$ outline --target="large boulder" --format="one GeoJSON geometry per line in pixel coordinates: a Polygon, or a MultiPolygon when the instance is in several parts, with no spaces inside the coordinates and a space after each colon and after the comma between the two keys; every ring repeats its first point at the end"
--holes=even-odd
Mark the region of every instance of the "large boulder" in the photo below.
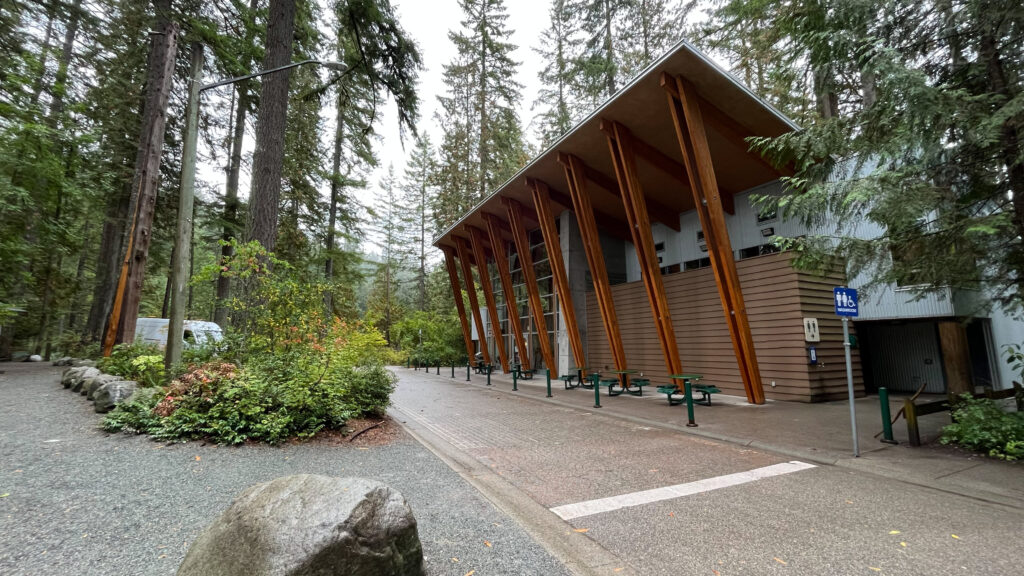
{"type": "Polygon", "coordinates": [[[413,513],[400,493],[378,482],[359,478],[337,478],[314,475],[298,475],[279,478],[246,489],[192,544],[178,572],[177,576],[420,576],[423,572],[422,550],[413,513]]]}
{"type": "Polygon", "coordinates": [[[124,379],[122,377],[108,374],[100,373],[100,374],[84,380],[82,385],[81,394],[86,395],[89,400],[94,400],[94,394],[97,389],[104,384],[124,379]]]}
{"type": "Polygon", "coordinates": [[[96,389],[93,394],[95,412],[100,413],[105,413],[111,411],[116,405],[126,401],[136,390],[138,386],[136,381],[115,380],[117,381],[107,382],[96,389]]]}
{"type": "Polygon", "coordinates": [[[81,392],[83,385],[86,380],[101,374],[101,373],[97,368],[86,367],[72,379],[70,389],[74,392],[81,392]]]}
{"type": "Polygon", "coordinates": [[[87,367],[73,367],[71,368],[66,368],[62,373],[62,377],[61,382],[64,388],[70,388],[75,378],[77,378],[87,367]]]}

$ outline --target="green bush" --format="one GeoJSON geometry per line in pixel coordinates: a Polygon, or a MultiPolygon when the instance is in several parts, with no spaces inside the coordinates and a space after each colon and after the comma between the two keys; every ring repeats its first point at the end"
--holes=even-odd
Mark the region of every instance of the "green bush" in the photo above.
{"type": "Polygon", "coordinates": [[[236,245],[237,255],[219,267],[242,283],[242,297],[228,303],[241,324],[218,345],[219,361],[209,362],[210,356],[201,350],[184,360],[196,361],[154,398],[143,398],[117,407],[104,421],[105,430],[145,433],[162,440],[209,439],[217,443],[236,444],[249,440],[275,444],[294,437],[308,437],[326,429],[340,429],[348,419],[368,415],[381,415],[388,406],[396,378],[381,365],[388,359],[388,347],[379,331],[360,323],[346,322],[326,314],[321,286],[304,282],[299,274],[255,245],[236,245]],[[273,272],[265,263],[274,262],[273,272]]]}
{"type": "Polygon", "coordinates": [[[165,374],[164,369],[164,355],[156,346],[139,343],[133,344],[119,344],[112,349],[111,356],[100,359],[97,365],[101,371],[138,382],[141,387],[153,387],[164,383],[165,374]]]}
{"type": "Polygon", "coordinates": [[[992,399],[984,398],[975,399],[969,395],[962,395],[952,413],[953,423],[945,427],[940,441],[944,444],[953,444],[994,457],[1007,460],[1016,460],[1024,457],[1024,413],[1003,411],[992,399]]]}

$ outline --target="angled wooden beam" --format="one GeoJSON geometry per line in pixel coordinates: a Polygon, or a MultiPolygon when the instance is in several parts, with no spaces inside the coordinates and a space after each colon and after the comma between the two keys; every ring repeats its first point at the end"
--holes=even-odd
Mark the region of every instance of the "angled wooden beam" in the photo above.
{"type": "Polygon", "coordinates": [[[753,342],[724,215],[721,197],[707,140],[704,123],[695,89],[686,81],[679,77],[666,76],[665,81],[676,90],[666,90],[668,103],[694,196],[695,203],[705,237],[712,266],[741,375],[749,403],[764,404],[764,392],[753,342]]]}
{"type": "Polygon", "coordinates": [[[470,239],[476,261],[476,266],[485,298],[486,304],[493,331],[503,373],[509,373],[509,364],[505,346],[504,336],[501,326],[491,280],[488,270],[486,257],[484,253],[483,240],[483,232],[478,228],[468,225],[463,226],[470,235],[470,239]]]}
{"type": "Polygon", "coordinates": [[[533,196],[535,210],[540,218],[541,229],[563,317],[576,366],[586,366],[586,358],[576,319],[572,296],[571,289],[562,257],[558,232],[555,226],[555,217],[551,209],[549,189],[546,183],[532,179],[528,179],[527,184],[531,189],[533,196]]]}
{"type": "Polygon", "coordinates": [[[664,359],[669,374],[682,374],[682,367],[678,352],[676,339],[658,262],[642,187],[636,168],[636,156],[633,146],[634,140],[628,129],[617,123],[609,123],[606,134],[613,165],[623,194],[623,201],[634,237],[634,244],[664,359]]]}
{"type": "Polygon", "coordinates": [[[499,273],[499,277],[502,287],[510,324],[510,329],[513,333],[514,341],[520,357],[520,362],[523,369],[530,370],[529,352],[524,341],[520,322],[519,311],[511,279],[509,265],[502,246],[504,242],[501,238],[501,232],[498,218],[492,214],[483,213],[483,217],[486,223],[491,243],[495,248],[495,263],[499,273]]]}
{"type": "Polygon", "coordinates": [[[591,203],[587,193],[583,162],[573,155],[563,166],[580,229],[583,244],[595,290],[595,294],[613,359],[617,370],[627,370],[627,364],[609,280],[591,203]]]}
{"type": "MultiPolygon", "coordinates": [[[[602,189],[620,199],[622,197],[620,189],[616,181],[598,170],[588,165],[574,155],[561,152],[557,153],[557,161],[564,166],[568,166],[573,157],[582,168],[584,178],[596,184],[602,189]]],[[[680,210],[664,204],[648,196],[645,200],[649,213],[654,213],[654,219],[677,232],[681,230],[679,215],[680,210]]],[[[625,240],[631,240],[628,236],[625,240]]]]}
{"type": "MultiPolygon", "coordinates": [[[[630,241],[630,236],[628,228],[619,218],[603,212],[595,211],[595,219],[608,234],[623,240],[630,241]]],[[[549,194],[551,199],[573,211],[573,203],[570,196],[549,188],[549,194]]]]}
{"type": "Polygon", "coordinates": [[[461,287],[459,282],[458,275],[451,248],[446,247],[442,247],[442,251],[444,255],[446,267],[453,293],[455,303],[466,348],[468,361],[472,361],[474,350],[470,329],[463,300],[461,287]]]}
{"type": "Polygon", "coordinates": [[[547,324],[538,288],[529,240],[523,218],[524,207],[517,201],[509,200],[506,204],[511,229],[516,249],[521,266],[528,297],[528,301],[536,329],[543,359],[547,368],[551,370],[554,377],[558,378],[558,368],[553,353],[552,346],[548,333],[547,324]]]}
{"type": "Polygon", "coordinates": [[[482,318],[479,311],[479,306],[472,274],[472,270],[469,258],[470,251],[464,238],[453,236],[453,239],[456,245],[456,250],[461,266],[466,286],[466,290],[472,314],[477,331],[480,343],[481,353],[486,364],[491,364],[491,360],[482,318]]]}
{"type": "MultiPolygon", "coordinates": [[[[717,132],[726,140],[734,146],[742,150],[764,166],[782,176],[792,176],[795,172],[792,165],[787,165],[780,168],[775,166],[760,154],[751,149],[750,143],[746,139],[756,135],[702,96],[697,96],[700,109],[704,115],[706,123],[714,127],[717,132]]],[[[673,77],[666,72],[662,72],[660,81],[665,90],[678,100],[680,96],[673,77]]]]}

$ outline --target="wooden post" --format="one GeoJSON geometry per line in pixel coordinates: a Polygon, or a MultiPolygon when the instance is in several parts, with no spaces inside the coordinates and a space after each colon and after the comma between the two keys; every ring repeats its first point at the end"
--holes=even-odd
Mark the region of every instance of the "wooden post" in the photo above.
{"type": "Polygon", "coordinates": [[[585,251],[594,285],[595,294],[613,359],[617,370],[627,370],[627,362],[621,338],[615,307],[597,227],[591,202],[586,190],[585,166],[579,158],[571,155],[560,155],[568,184],[570,195],[577,217],[585,251]]]}
{"type": "Polygon", "coordinates": [[[484,218],[487,225],[488,233],[491,244],[496,266],[499,272],[499,277],[505,297],[506,306],[509,317],[510,329],[513,333],[515,344],[519,352],[521,368],[529,371],[531,366],[528,350],[525,343],[520,322],[518,305],[516,300],[510,273],[509,265],[504,253],[504,244],[499,226],[500,222],[494,214],[484,213],[484,218]]]}
{"type": "Polygon", "coordinates": [[[557,379],[558,371],[548,333],[547,325],[542,303],[539,293],[529,240],[525,226],[523,222],[522,207],[520,203],[509,198],[506,202],[510,225],[517,253],[519,257],[524,278],[524,283],[528,293],[528,301],[537,331],[542,356],[547,367],[557,379]]]}
{"type": "Polygon", "coordinates": [[[695,89],[681,78],[663,74],[661,83],[666,89],[669,106],[697,210],[708,248],[714,274],[748,401],[757,404],[764,404],[764,393],[752,337],[724,216],[724,210],[695,89]]]}
{"type": "Polygon", "coordinates": [[[527,184],[531,189],[532,195],[547,253],[569,340],[576,366],[585,366],[586,360],[581,338],[578,330],[570,287],[561,253],[560,243],[558,232],[555,227],[555,218],[551,210],[549,189],[546,183],[528,178],[527,184]]]}
{"type": "Polygon", "coordinates": [[[613,164],[622,194],[624,207],[634,239],[635,248],[667,369],[671,375],[683,372],[678,352],[676,339],[658,262],[642,187],[637,174],[635,154],[631,135],[627,129],[617,123],[602,120],[601,127],[606,135],[613,164]]]}
{"type": "MultiPolygon", "coordinates": [[[[476,266],[485,297],[485,301],[493,330],[502,370],[505,374],[509,372],[509,364],[502,331],[490,276],[488,270],[486,256],[483,246],[482,230],[468,225],[463,228],[469,233],[476,266]]],[[[496,252],[499,248],[492,246],[492,252],[496,252]]]]}
{"type": "Polygon", "coordinates": [[[958,321],[938,321],[938,326],[940,346],[947,383],[947,391],[950,395],[973,394],[969,350],[965,325],[958,321]]]}
{"type": "Polygon", "coordinates": [[[474,353],[474,349],[472,341],[470,328],[468,322],[462,296],[462,292],[457,273],[451,248],[446,247],[442,247],[447,271],[452,289],[455,303],[459,318],[467,353],[467,357],[471,363],[474,353]]]}
{"type": "MultiPolygon", "coordinates": [[[[481,354],[483,355],[484,363],[490,365],[491,361],[482,319],[480,315],[478,302],[477,298],[468,254],[469,250],[464,239],[460,237],[453,237],[456,245],[456,251],[459,259],[467,289],[467,293],[473,319],[476,326],[481,346],[481,354]]],[[[471,356],[470,361],[474,359],[471,356]]]]}

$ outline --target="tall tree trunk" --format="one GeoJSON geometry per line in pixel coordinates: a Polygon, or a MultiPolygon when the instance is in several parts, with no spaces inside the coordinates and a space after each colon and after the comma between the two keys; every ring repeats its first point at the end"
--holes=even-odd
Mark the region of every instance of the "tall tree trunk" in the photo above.
{"type": "MultiPolygon", "coordinates": [[[[1020,113],[1004,120],[1000,133],[1000,151],[1005,168],[1013,207],[1013,224],[1019,237],[1024,237],[1024,164],[1021,153],[1021,138],[1020,113]]],[[[1001,104],[1005,105],[1018,96],[1008,79],[996,41],[991,31],[987,30],[981,34],[979,45],[979,54],[985,65],[988,79],[989,92],[1001,96],[1001,104]]],[[[1024,294],[1024,253],[1019,247],[1009,256],[1017,273],[1016,278],[1018,296],[1024,294]]]]}
{"type": "MultiPolygon", "coordinates": [[[[235,85],[237,96],[237,106],[235,113],[225,195],[223,217],[224,225],[222,240],[227,242],[236,237],[240,229],[238,218],[239,201],[238,194],[240,170],[247,114],[250,101],[250,81],[242,81],[235,85]]],[[[224,304],[230,297],[231,289],[231,279],[219,272],[216,287],[214,321],[221,326],[226,326],[228,310],[224,304]]],[[[248,30],[252,30],[254,26],[253,18],[258,6],[257,0],[250,0],[249,10],[245,18],[248,30]]],[[[224,244],[221,248],[222,261],[233,256],[233,248],[224,244]]],[[[251,68],[251,62],[246,61],[244,66],[247,70],[251,68]]],[[[252,42],[253,34],[248,32],[246,38],[252,42]]]]}
{"type": "Polygon", "coordinates": [[[68,328],[73,332],[77,329],[79,314],[78,302],[81,300],[84,274],[86,261],[89,250],[89,237],[91,230],[92,220],[87,217],[84,220],[81,236],[83,240],[83,244],[80,250],[76,271],[74,287],[67,324],[68,328]]]}
{"type": "MultiPolygon", "coordinates": [[[[340,90],[337,96],[336,112],[337,116],[333,146],[330,199],[328,225],[325,243],[325,251],[327,255],[325,263],[325,278],[328,283],[333,282],[334,272],[334,258],[337,215],[339,199],[341,188],[341,159],[344,137],[344,128],[342,120],[342,110],[343,96],[340,90]]],[[[329,316],[333,315],[333,291],[329,288],[325,294],[325,306],[329,316]]]]}
{"type": "Polygon", "coordinates": [[[69,19],[65,31],[60,58],[53,86],[51,90],[52,97],[48,117],[48,122],[51,128],[56,128],[64,111],[64,101],[68,76],[68,70],[73,54],[74,45],[79,27],[81,12],[81,0],[76,0],[69,11],[69,19]]]}
{"type": "Polygon", "coordinates": [[[477,88],[478,92],[478,103],[480,124],[479,129],[478,159],[480,179],[479,186],[479,198],[485,198],[487,194],[487,181],[489,153],[488,149],[489,127],[487,112],[488,87],[487,82],[487,36],[486,29],[487,25],[486,10],[481,10],[480,33],[480,75],[477,88]]]}
{"type": "Polygon", "coordinates": [[[33,104],[38,103],[39,98],[44,89],[47,63],[50,50],[51,50],[50,43],[52,36],[58,0],[51,0],[47,8],[47,23],[40,49],[40,72],[33,82],[32,95],[32,100],[33,104]]]}
{"type": "Polygon", "coordinates": [[[124,187],[119,195],[112,196],[108,199],[97,257],[95,280],[91,305],[85,328],[86,340],[101,340],[105,325],[110,314],[119,275],[121,259],[120,255],[123,250],[125,233],[130,205],[130,188],[124,187]]]}
{"type": "MultiPolygon", "coordinates": [[[[257,121],[255,147],[253,159],[252,184],[246,230],[246,239],[258,241],[269,251],[273,251],[276,242],[287,116],[290,69],[263,77],[257,121]]],[[[291,60],[296,6],[296,0],[271,0],[268,15],[267,47],[263,66],[265,70],[287,65],[291,60]]]]}
{"type": "Polygon", "coordinates": [[[166,124],[166,112],[174,71],[178,24],[169,20],[172,0],[153,0],[160,32],[154,35],[149,56],[142,129],[133,185],[135,218],[130,231],[131,236],[128,274],[124,290],[116,342],[134,342],[136,322],[144,284],[145,271],[152,234],[152,226],[158,190],[159,171],[166,124]]]}
{"type": "Polygon", "coordinates": [[[604,0],[605,16],[605,36],[604,43],[606,63],[606,82],[607,97],[611,97],[617,90],[616,81],[615,58],[612,30],[612,13],[611,0],[604,0]]]}
{"type": "Polygon", "coordinates": [[[420,208],[419,212],[420,230],[420,252],[419,259],[420,261],[418,283],[419,299],[419,311],[425,311],[426,307],[425,261],[426,243],[426,206],[427,198],[426,183],[421,181],[420,196],[420,208]]]}

